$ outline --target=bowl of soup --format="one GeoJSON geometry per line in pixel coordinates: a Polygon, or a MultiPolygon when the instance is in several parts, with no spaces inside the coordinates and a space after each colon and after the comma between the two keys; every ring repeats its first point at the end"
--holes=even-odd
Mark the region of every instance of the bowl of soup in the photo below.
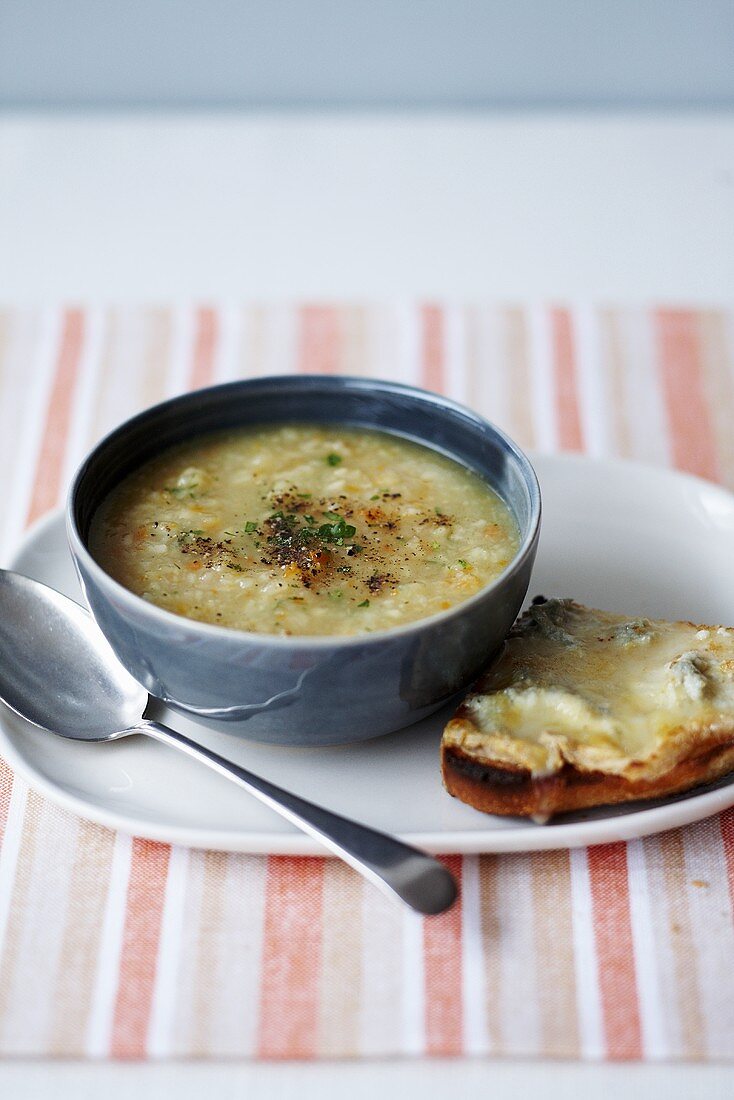
{"type": "Polygon", "coordinates": [[[395,383],[351,378],[283,376],[230,383],[174,398],[124,423],[96,446],[74,477],[67,508],[68,541],[92,613],[120,660],[152,695],[205,722],[256,740],[315,745],[354,741],[394,731],[427,715],[465,688],[500,645],[525,597],[539,536],[540,494],[533,469],[523,452],[491,423],[446,398],[395,383]]]}

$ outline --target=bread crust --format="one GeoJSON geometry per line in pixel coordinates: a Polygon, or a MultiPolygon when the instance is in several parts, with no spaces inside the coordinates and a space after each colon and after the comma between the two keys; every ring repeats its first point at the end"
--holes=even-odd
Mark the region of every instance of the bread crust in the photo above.
{"type": "Polygon", "coordinates": [[[448,793],[484,812],[505,816],[545,817],[592,807],[641,800],[650,800],[684,792],[701,784],[709,783],[734,770],[734,730],[728,743],[711,743],[696,755],[680,761],[666,774],[654,780],[645,779],[637,780],[601,772],[583,771],[567,763],[557,772],[547,777],[534,777],[529,770],[504,764],[483,762],[464,753],[456,746],[442,745],[441,756],[443,782],[448,793]]]}

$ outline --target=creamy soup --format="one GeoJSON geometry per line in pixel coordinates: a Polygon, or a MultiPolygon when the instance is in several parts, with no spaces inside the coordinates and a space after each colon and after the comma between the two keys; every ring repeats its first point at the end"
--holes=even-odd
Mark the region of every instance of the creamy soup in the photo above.
{"type": "Polygon", "coordinates": [[[288,424],[204,435],[166,451],[129,476],[104,502],[91,524],[90,547],[95,559],[119,582],[148,601],[179,615],[236,629],[281,635],[353,635],[382,630],[442,611],[470,597],[502,572],[518,549],[518,528],[506,505],[481,478],[431,449],[383,432],[337,426],[288,424]]]}

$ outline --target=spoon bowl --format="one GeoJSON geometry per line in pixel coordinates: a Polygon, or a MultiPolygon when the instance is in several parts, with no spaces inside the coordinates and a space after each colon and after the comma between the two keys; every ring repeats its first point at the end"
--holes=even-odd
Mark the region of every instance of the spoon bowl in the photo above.
{"type": "Polygon", "coordinates": [[[74,740],[104,741],[136,724],[145,710],[149,695],[121,665],[91,617],[82,607],[50,588],[20,574],[0,569],[0,696],[9,708],[34,725],[47,730],[52,720],[54,733],[74,740]]]}

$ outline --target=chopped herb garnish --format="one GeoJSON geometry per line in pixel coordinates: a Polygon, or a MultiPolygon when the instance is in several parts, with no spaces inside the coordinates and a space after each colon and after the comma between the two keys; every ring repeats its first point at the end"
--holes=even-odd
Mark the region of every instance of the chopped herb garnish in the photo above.
{"type": "Polygon", "coordinates": [[[370,497],[371,502],[372,501],[375,501],[379,499],[380,499],[380,494],[376,494],[370,497]]]}
{"type": "Polygon", "coordinates": [[[245,524],[244,530],[246,534],[251,534],[257,530],[257,524],[253,521],[247,521],[245,524]]]}
{"type": "Polygon", "coordinates": [[[338,590],[331,590],[328,594],[331,599],[340,599],[344,596],[342,590],[336,589],[338,590]]]}
{"type": "Polygon", "coordinates": [[[231,562],[227,564],[227,568],[239,572],[243,572],[243,568],[240,564],[231,562]]]}
{"type": "Polygon", "coordinates": [[[463,559],[458,559],[458,564],[462,569],[466,569],[470,567],[469,566],[468,562],[463,559]]]}
{"type": "Polygon", "coordinates": [[[349,539],[355,535],[356,531],[356,527],[347,523],[343,518],[336,517],[336,522],[329,524],[323,524],[318,529],[318,537],[327,542],[332,542],[342,546],[345,539],[349,539]]]}
{"type": "Polygon", "coordinates": [[[357,606],[361,608],[364,607],[369,607],[370,603],[369,599],[365,599],[365,600],[358,604],[357,606]]]}
{"type": "Polygon", "coordinates": [[[342,461],[342,456],[335,453],[331,453],[326,457],[326,461],[329,466],[334,467],[340,465],[342,461]]]}
{"type": "Polygon", "coordinates": [[[298,493],[297,496],[302,499],[311,499],[312,495],[311,493],[298,493]]]}

